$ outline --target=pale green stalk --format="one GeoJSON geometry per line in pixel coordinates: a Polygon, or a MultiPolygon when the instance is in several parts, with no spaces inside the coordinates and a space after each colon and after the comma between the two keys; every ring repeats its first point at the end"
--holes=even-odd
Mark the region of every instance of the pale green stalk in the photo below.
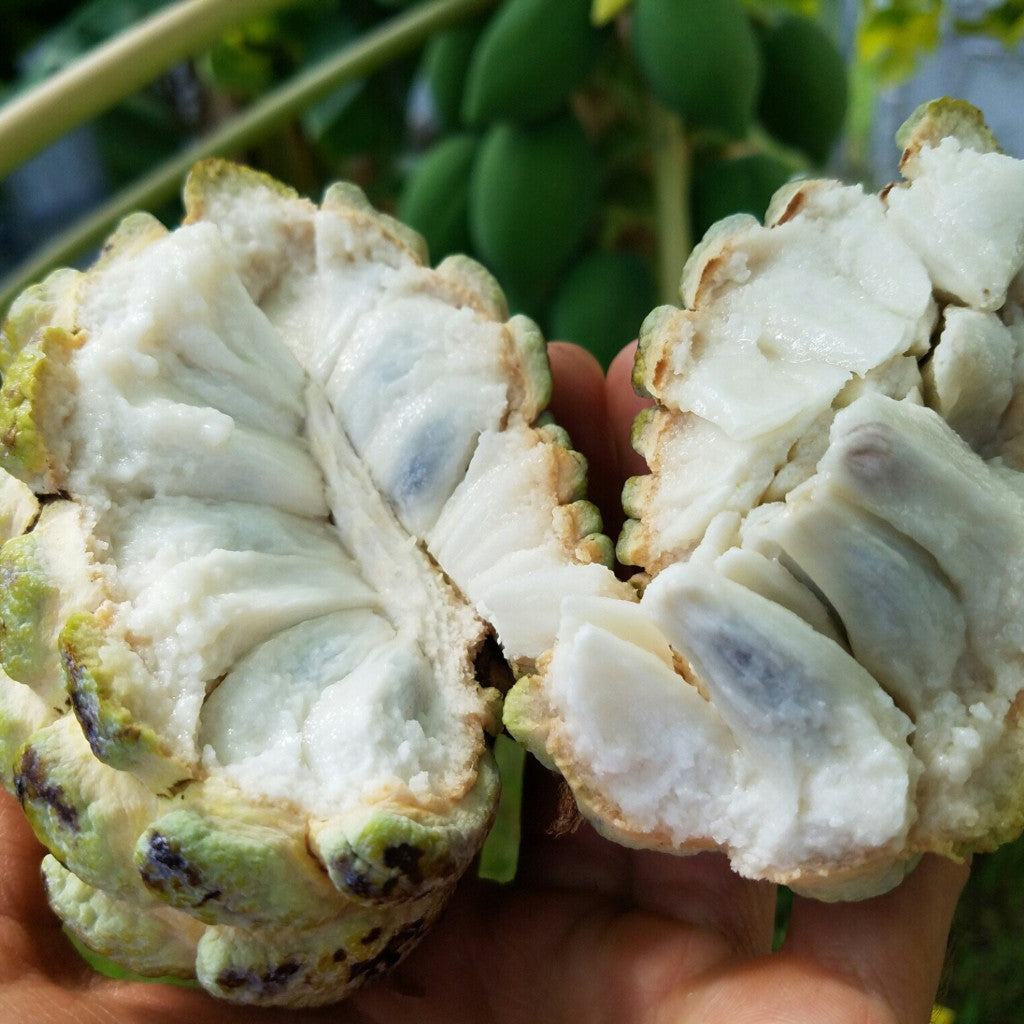
{"type": "Polygon", "coordinates": [[[652,100],[650,126],[652,169],[658,244],[657,279],[659,301],[678,305],[682,271],[693,245],[690,205],[691,181],[691,149],[681,119],[652,100]]]}
{"type": "Polygon", "coordinates": [[[188,170],[196,161],[213,156],[230,156],[252,144],[343,83],[368,76],[412,50],[438,30],[492,4],[495,0],[433,0],[375,29],[320,64],[295,77],[129,187],[45,246],[0,282],[0,311],[4,311],[21,290],[54,267],[66,264],[101,241],[121,218],[134,210],[158,206],[177,193],[188,170]]]}
{"type": "Polygon", "coordinates": [[[53,141],[107,109],[152,80],[174,64],[209,45],[229,27],[295,1],[291,0],[184,0],[161,11],[91,51],[86,56],[0,108],[0,178],[53,141]]]}

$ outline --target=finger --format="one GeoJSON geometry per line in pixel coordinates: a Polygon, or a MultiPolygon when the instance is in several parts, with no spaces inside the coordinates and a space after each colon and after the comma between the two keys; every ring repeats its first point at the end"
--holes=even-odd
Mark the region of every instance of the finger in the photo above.
{"type": "MultiPolygon", "coordinates": [[[[15,798],[5,791],[0,789],[0,987],[5,992],[1,1001],[12,1015],[3,1020],[17,1021],[13,1008],[16,988],[26,979],[59,980],[78,985],[89,977],[90,970],[75,953],[62,933],[60,921],[49,909],[44,893],[39,868],[43,850],[33,834],[15,798]]],[[[25,1021],[44,1019],[38,1015],[38,1000],[28,1000],[25,1021]]]]}
{"type": "Polygon", "coordinates": [[[606,532],[617,531],[621,517],[619,495],[621,484],[616,474],[615,456],[608,430],[608,420],[605,402],[604,374],[597,359],[583,348],[569,343],[554,341],[547,345],[553,380],[553,392],[550,409],[557,422],[567,430],[575,448],[588,459],[588,498],[601,510],[606,532]]]}
{"type": "Polygon", "coordinates": [[[0,915],[30,924],[42,923],[54,920],[48,909],[43,889],[39,867],[44,850],[35,837],[16,799],[4,790],[0,788],[0,915]]]}
{"type": "Polygon", "coordinates": [[[742,878],[731,870],[727,859],[722,853],[706,852],[682,857],[647,851],[634,853],[631,884],[633,898],[639,907],[719,935],[734,954],[741,957],[759,956],[770,952],[773,943],[777,891],[775,885],[742,878]]]}
{"type": "Polygon", "coordinates": [[[420,1024],[527,1024],[584,1020],[591,1024],[626,1024],[655,1019],[654,1011],[665,994],[684,980],[731,960],[735,954],[719,934],[683,924],[659,914],[622,909],[620,902],[583,892],[491,891],[457,899],[422,947],[396,973],[397,986],[386,982],[358,994],[357,1005],[376,1021],[415,1020],[420,1024]]]}
{"type": "Polygon", "coordinates": [[[969,871],[966,867],[938,857],[925,857],[915,871],[897,888],[881,897],[853,903],[828,905],[796,898],[783,951],[788,955],[826,965],[852,979],[882,999],[893,1010],[896,1021],[926,1021],[939,983],[952,916],[969,871]]]}
{"type": "Polygon", "coordinates": [[[775,924],[776,886],[744,879],[732,872],[726,859],[722,854],[707,852],[683,857],[659,852],[627,849],[598,835],[587,823],[567,835],[539,834],[524,837],[519,883],[524,886],[566,892],[591,890],[617,902],[621,907],[631,906],[718,934],[737,956],[758,956],[771,951],[775,924]]]}
{"type": "Polygon", "coordinates": [[[644,461],[633,449],[630,438],[633,421],[641,410],[654,404],[652,400],[638,396],[632,387],[632,373],[637,345],[635,341],[622,350],[610,365],[607,376],[607,403],[609,424],[613,439],[619,477],[623,481],[630,476],[646,474],[648,470],[644,461]]]}
{"type": "Polygon", "coordinates": [[[662,1001],[660,1019],[674,1022],[699,1021],[703,1024],[853,1024],[922,1024],[927,1021],[938,984],[952,912],[966,875],[965,868],[927,857],[919,869],[893,892],[871,900],[845,904],[824,904],[806,899],[796,899],[786,940],[780,953],[744,961],[727,962],[698,977],[684,981],[662,1001]]]}

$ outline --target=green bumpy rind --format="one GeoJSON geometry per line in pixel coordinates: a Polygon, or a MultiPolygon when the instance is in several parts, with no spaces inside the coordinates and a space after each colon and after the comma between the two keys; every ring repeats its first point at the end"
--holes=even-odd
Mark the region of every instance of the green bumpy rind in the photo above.
{"type": "Polygon", "coordinates": [[[327,869],[331,881],[349,900],[372,907],[418,899],[448,885],[466,869],[493,821],[500,782],[493,758],[488,752],[482,759],[476,785],[454,815],[438,818],[422,815],[417,819],[388,808],[364,808],[355,815],[332,820],[312,830],[311,843],[314,852],[327,869]]]}
{"type": "Polygon", "coordinates": [[[899,128],[896,134],[896,144],[903,152],[903,165],[923,146],[935,145],[949,137],[957,139],[965,147],[982,153],[1002,151],[997,139],[986,123],[980,111],[970,103],[945,97],[921,103],[899,128]]]}
{"type": "Polygon", "coordinates": [[[53,855],[47,855],[42,862],[42,874],[48,900],[71,934],[92,951],[114,961],[126,970],[145,977],[191,979],[195,974],[196,947],[207,926],[183,914],[177,914],[165,908],[141,907],[137,901],[117,898],[104,891],[88,885],[66,868],[53,855]]]}
{"type": "Polygon", "coordinates": [[[305,829],[299,824],[289,827],[273,809],[262,809],[243,800],[215,809],[191,805],[173,809],[153,822],[140,834],[134,852],[133,863],[147,889],[157,898],[204,921],[247,927],[309,926],[324,923],[344,910],[345,902],[307,851],[305,829]]]}
{"type": "Polygon", "coordinates": [[[272,934],[248,932],[227,926],[211,926],[199,942],[196,964],[198,981],[210,992],[234,1002],[295,1007],[320,1005],[337,997],[338,992],[350,992],[398,964],[430,927],[450,893],[450,888],[424,900],[389,907],[384,911],[352,906],[348,913],[316,928],[276,929],[272,934]]]}
{"type": "Polygon", "coordinates": [[[74,716],[66,715],[32,735],[16,757],[13,787],[39,840],[67,867],[84,881],[113,894],[140,893],[143,889],[130,861],[136,838],[157,813],[157,799],[129,773],[116,771],[94,758],[74,716]]]}
{"type": "Polygon", "coordinates": [[[46,641],[49,633],[44,624],[60,612],[61,598],[59,583],[48,571],[40,550],[40,542],[35,534],[29,533],[6,542],[0,550],[0,659],[7,674],[13,679],[26,683],[53,674],[58,667],[53,653],[46,641]]]}
{"type": "Polygon", "coordinates": [[[78,612],[69,618],[59,636],[58,644],[68,692],[75,715],[94,754],[101,761],[115,769],[132,772],[157,792],[167,792],[192,775],[190,769],[175,757],[153,728],[144,723],[126,706],[121,697],[121,689],[134,673],[146,670],[126,644],[108,641],[105,628],[95,614],[78,612]]]}

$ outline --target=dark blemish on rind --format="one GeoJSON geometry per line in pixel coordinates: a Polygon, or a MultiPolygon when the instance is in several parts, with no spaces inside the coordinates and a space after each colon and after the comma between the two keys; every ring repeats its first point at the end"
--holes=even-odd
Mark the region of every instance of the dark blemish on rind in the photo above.
{"type": "Polygon", "coordinates": [[[76,717],[93,752],[101,760],[108,761],[112,747],[136,743],[142,733],[136,725],[119,726],[111,735],[109,724],[104,719],[97,696],[87,684],[89,675],[66,644],[61,643],[61,657],[68,679],[71,703],[76,717]]]}
{"type": "Polygon", "coordinates": [[[336,861],[338,872],[343,877],[345,889],[357,897],[372,901],[377,901],[387,897],[393,889],[396,879],[390,878],[381,883],[374,881],[365,863],[359,857],[347,861],[341,860],[336,861]]]}
{"type": "Polygon", "coordinates": [[[156,879],[181,880],[192,886],[197,885],[201,882],[201,874],[195,866],[181,854],[177,846],[161,833],[155,831],[149,838],[145,872],[156,879]]]}
{"type": "Polygon", "coordinates": [[[395,933],[381,951],[370,959],[353,964],[349,973],[350,981],[360,983],[364,982],[396,966],[426,930],[426,919],[420,918],[395,933]]]}
{"type": "Polygon", "coordinates": [[[92,695],[88,695],[80,688],[81,672],[76,663],[65,657],[65,662],[73,685],[70,694],[73,709],[91,749],[97,757],[102,757],[107,743],[101,731],[98,703],[92,695]]]}
{"type": "Polygon", "coordinates": [[[255,971],[232,967],[225,969],[218,974],[216,981],[217,986],[226,991],[236,991],[242,989],[262,997],[272,996],[281,991],[301,968],[300,964],[293,961],[287,961],[261,974],[255,971]]]}
{"type": "Polygon", "coordinates": [[[347,951],[344,947],[340,947],[333,953],[333,961],[336,963],[340,963],[346,960],[348,955],[347,951]]]}
{"type": "Polygon", "coordinates": [[[361,941],[362,941],[363,945],[371,945],[382,935],[382,929],[379,927],[375,927],[366,934],[361,941]]]}
{"type": "Polygon", "coordinates": [[[396,869],[413,883],[420,884],[423,879],[420,862],[424,854],[422,849],[412,844],[406,843],[402,843],[387,846],[384,851],[383,860],[386,867],[390,869],[396,869]]]}
{"type": "Polygon", "coordinates": [[[167,894],[185,895],[189,906],[200,907],[223,896],[220,888],[204,888],[204,877],[202,871],[182,854],[175,843],[159,832],[153,832],[148,841],[145,863],[138,869],[145,885],[155,891],[167,894]]]}
{"type": "Polygon", "coordinates": [[[361,858],[354,856],[350,858],[339,858],[334,861],[335,873],[343,879],[344,889],[356,897],[373,902],[385,900],[390,896],[399,881],[399,877],[393,875],[380,882],[373,879],[372,870],[361,858]]]}
{"type": "Polygon", "coordinates": [[[16,795],[23,807],[29,802],[36,804],[42,803],[51,809],[64,829],[72,833],[80,833],[80,826],[78,810],[66,801],[63,787],[49,782],[35,749],[29,747],[24,751],[14,781],[16,795]]]}

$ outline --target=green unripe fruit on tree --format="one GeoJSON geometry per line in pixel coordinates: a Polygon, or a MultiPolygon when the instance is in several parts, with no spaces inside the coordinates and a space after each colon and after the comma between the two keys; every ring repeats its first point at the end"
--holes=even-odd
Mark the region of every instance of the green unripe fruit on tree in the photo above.
{"type": "Polygon", "coordinates": [[[782,161],[763,153],[753,153],[728,159],[714,158],[698,162],[693,174],[691,209],[694,235],[699,239],[712,224],[733,213],[748,213],[762,219],[774,192],[793,176],[793,168],[782,161]]]}
{"type": "Polygon", "coordinates": [[[641,259],[632,253],[597,252],[586,256],[574,266],[558,290],[552,302],[548,330],[549,337],[576,342],[591,351],[606,369],[623,346],[636,337],[645,316],[656,303],[656,289],[651,273],[641,259]]]}
{"type": "Polygon", "coordinates": [[[432,36],[425,48],[420,73],[431,102],[432,109],[441,127],[449,131],[460,123],[460,113],[467,71],[480,31],[479,23],[459,25],[432,36]]]}
{"type": "Polygon", "coordinates": [[[803,152],[816,164],[824,165],[843,127],[847,103],[847,69],[843,56],[829,34],[817,22],[794,16],[786,18],[765,32],[761,41],[765,74],[759,105],[759,117],[764,127],[778,140],[803,152]]]}
{"type": "Polygon", "coordinates": [[[760,59],[754,34],[740,0],[634,0],[632,27],[633,49],[642,74],[656,97],[684,120],[687,129],[714,129],[733,137],[745,135],[753,118],[760,82],[760,59]]]}
{"type": "Polygon", "coordinates": [[[470,175],[479,140],[466,133],[441,139],[421,159],[411,174],[400,200],[398,212],[400,219],[424,236],[431,258],[435,262],[447,255],[466,251],[471,247],[468,224],[468,195],[470,175]]]}
{"type": "Polygon", "coordinates": [[[534,312],[588,232],[596,207],[598,171],[595,155],[579,123],[568,115],[551,122],[527,128],[507,123],[496,124],[486,133],[475,162],[470,187],[470,230],[476,253],[502,281],[514,302],[519,301],[525,309],[534,312]]]}
{"type": "Polygon", "coordinates": [[[590,23],[591,0],[509,0],[485,27],[468,69],[462,112],[466,123],[477,126],[500,120],[511,120],[523,123],[547,117],[557,112],[590,71],[599,57],[603,34],[590,23]]]}

